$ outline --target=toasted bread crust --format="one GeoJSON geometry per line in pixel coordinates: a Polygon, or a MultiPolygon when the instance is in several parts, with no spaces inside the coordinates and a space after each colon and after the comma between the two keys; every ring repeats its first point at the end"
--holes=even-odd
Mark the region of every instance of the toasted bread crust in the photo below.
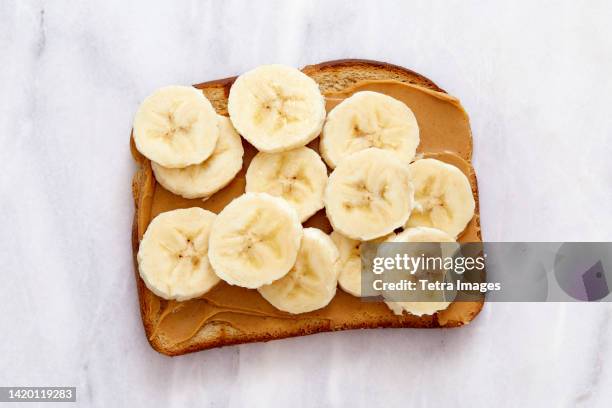
{"type": "Polygon", "coordinates": [[[403,67],[384,62],[361,59],[342,59],[329,61],[314,65],[309,65],[303,68],[302,71],[317,81],[323,89],[323,92],[340,91],[357,83],[364,80],[395,80],[419,85],[440,92],[446,92],[426,77],[411,70],[403,67]]]}
{"type": "MultiPolygon", "coordinates": [[[[163,354],[173,356],[211,348],[243,343],[265,341],[338,330],[382,328],[423,328],[458,327],[472,320],[482,309],[484,302],[475,302],[469,313],[468,319],[461,321],[450,321],[441,327],[436,315],[416,317],[411,315],[382,317],[376,321],[353,321],[340,325],[332,326],[329,321],[307,321],[300,328],[284,330],[280,332],[259,334],[253,333],[241,333],[229,326],[219,323],[207,324],[192,338],[176,345],[165,344],[160,337],[152,335],[158,315],[151,307],[151,295],[138,273],[137,256],[139,244],[139,235],[143,227],[138,225],[138,216],[140,211],[147,211],[146,199],[143,195],[146,186],[153,191],[155,184],[149,161],[136,150],[132,142],[131,146],[132,154],[139,167],[133,179],[132,186],[135,208],[135,214],[132,231],[132,242],[135,274],[139,298],[140,310],[147,339],[153,348],[163,354]]],[[[382,62],[356,59],[347,59],[324,62],[319,64],[306,66],[302,71],[318,82],[323,93],[339,92],[363,80],[395,80],[419,85],[436,91],[443,92],[434,82],[423,76],[410,70],[394,65],[382,62]]],[[[197,84],[195,87],[202,89],[220,115],[227,115],[227,99],[230,88],[236,77],[231,77],[197,84]]],[[[469,176],[476,202],[476,212],[475,221],[479,227],[478,194],[476,177],[472,169],[469,176]]]]}

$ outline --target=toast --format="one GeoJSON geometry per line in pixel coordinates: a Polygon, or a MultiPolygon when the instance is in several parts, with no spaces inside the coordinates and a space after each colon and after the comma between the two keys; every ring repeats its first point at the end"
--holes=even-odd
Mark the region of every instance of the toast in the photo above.
{"type": "MultiPolygon", "coordinates": [[[[139,277],[136,257],[140,240],[150,220],[160,212],[178,208],[199,206],[218,213],[229,201],[244,191],[244,173],[256,151],[244,140],[245,154],[243,168],[231,184],[205,201],[198,199],[189,200],[172,194],[156,183],[149,161],[136,150],[132,139],[131,150],[138,167],[132,183],[135,211],[132,235],[134,260],[141,315],[147,338],[153,348],[161,353],[172,356],[200,350],[234,344],[271,340],[337,330],[393,327],[418,328],[456,327],[469,323],[481,310],[485,301],[453,303],[448,309],[429,316],[395,315],[382,302],[365,302],[344,292],[339,289],[331,303],[323,309],[299,315],[290,315],[276,310],[264,300],[257,291],[228,285],[224,282],[219,283],[206,298],[183,302],[167,301],[153,294],[139,277]],[[250,306],[248,311],[232,306],[231,299],[239,299],[250,306]]],[[[438,98],[446,93],[428,78],[404,68],[381,62],[362,60],[338,60],[304,67],[302,71],[316,81],[329,102],[348,96],[362,83],[380,88],[399,82],[427,91],[438,98]]],[[[449,140],[435,128],[428,131],[424,146],[418,150],[423,157],[434,157],[457,166],[468,176],[476,202],[475,214],[459,241],[464,242],[481,241],[476,176],[471,165],[472,143],[467,116],[457,100],[449,96],[446,101],[456,105],[457,115],[465,114],[463,140],[449,140]]],[[[213,105],[218,114],[227,116],[227,100],[234,77],[197,84],[213,105]]],[[[304,223],[329,233],[331,229],[322,210],[304,223]]],[[[308,146],[317,149],[317,139],[308,146]]]]}

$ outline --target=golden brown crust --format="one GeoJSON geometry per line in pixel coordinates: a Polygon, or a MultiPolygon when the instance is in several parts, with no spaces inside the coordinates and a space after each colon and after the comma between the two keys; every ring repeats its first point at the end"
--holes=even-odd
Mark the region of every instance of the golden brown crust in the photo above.
{"type": "MultiPolygon", "coordinates": [[[[330,321],[314,320],[304,322],[300,327],[273,333],[253,334],[236,332],[220,323],[207,324],[201,331],[206,328],[214,334],[205,336],[198,336],[177,345],[167,345],[157,336],[153,336],[154,325],[159,316],[159,304],[155,305],[154,296],[148,290],[138,273],[136,257],[140,240],[146,226],[138,224],[139,212],[147,210],[147,200],[151,200],[151,194],[145,195],[142,191],[154,191],[155,183],[150,166],[150,162],[137,151],[132,141],[131,146],[132,154],[139,167],[133,179],[132,187],[136,213],[132,231],[132,244],[141,315],[148,341],[154,349],[161,353],[172,356],[179,355],[195,351],[235,344],[264,341],[338,330],[384,328],[423,328],[458,327],[472,320],[482,309],[484,302],[472,302],[468,311],[461,310],[461,320],[453,319],[453,308],[460,307],[452,303],[442,325],[439,315],[417,317],[409,315],[388,317],[382,316],[374,323],[366,321],[353,321],[333,326],[330,321]]],[[[407,69],[383,62],[353,59],[327,61],[320,64],[306,66],[302,71],[318,82],[324,94],[341,91],[363,80],[390,79],[420,85],[439,92],[445,92],[426,77],[407,69]]],[[[234,77],[201,83],[194,86],[203,90],[219,114],[227,115],[227,99],[234,77]]],[[[476,215],[472,221],[477,228],[477,235],[480,240],[477,181],[475,175],[470,165],[469,173],[476,202],[476,215]]]]}
{"type": "MultiPolygon", "coordinates": [[[[328,73],[336,73],[340,72],[345,74],[347,81],[353,84],[363,80],[390,79],[420,85],[439,92],[446,92],[428,78],[409,69],[389,63],[372,60],[360,59],[342,59],[328,61],[313,65],[308,65],[301,70],[321,84],[323,82],[321,78],[328,73]]],[[[343,90],[336,87],[337,83],[328,85],[329,89],[324,89],[324,92],[329,92],[333,90],[343,90]]],[[[342,88],[346,87],[346,84],[342,84],[342,88]]]]}

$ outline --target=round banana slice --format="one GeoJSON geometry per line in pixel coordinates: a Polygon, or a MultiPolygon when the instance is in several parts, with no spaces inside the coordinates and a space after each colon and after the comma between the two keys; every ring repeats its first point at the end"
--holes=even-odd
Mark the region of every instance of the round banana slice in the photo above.
{"type": "Polygon", "coordinates": [[[300,147],[289,151],[277,153],[270,153],[260,152],[252,160],[246,173],[246,192],[263,192],[283,198],[296,208],[299,218],[303,222],[323,207],[323,193],[328,179],[326,166],[316,152],[306,147],[300,147]]]}
{"type": "Polygon", "coordinates": [[[331,174],[324,195],[324,201],[327,215],[334,229],[350,238],[360,240],[371,240],[391,233],[395,229],[404,225],[410,215],[413,202],[413,189],[408,166],[401,162],[395,154],[378,148],[370,148],[353,154],[344,159],[331,174]]]}
{"type": "Polygon", "coordinates": [[[435,159],[420,159],[409,165],[415,190],[414,196],[415,206],[405,227],[424,226],[433,227],[444,231],[456,238],[465,228],[474,215],[475,203],[470,183],[467,177],[456,167],[435,159]]]}
{"type": "MultiPolygon", "coordinates": [[[[419,290],[415,295],[419,300],[411,302],[405,301],[386,301],[387,306],[397,315],[402,315],[404,311],[416,316],[431,315],[441,310],[447,309],[451,301],[440,301],[441,293],[438,291],[433,291],[419,290]]],[[[386,241],[389,242],[456,242],[454,238],[443,231],[427,227],[416,227],[407,229],[386,241]]],[[[418,283],[418,279],[425,278],[418,274],[408,276],[418,283]]],[[[444,277],[437,276],[438,280],[444,277]]],[[[448,293],[443,294],[448,296],[448,293]]]]}
{"type": "Polygon", "coordinates": [[[368,91],[364,91],[356,93],[343,101],[329,112],[323,128],[320,144],[320,150],[323,158],[331,168],[335,168],[341,160],[355,152],[372,147],[380,148],[394,153],[406,164],[410,163],[413,159],[420,141],[418,124],[412,110],[403,103],[385,94],[368,91]]]}
{"type": "Polygon", "coordinates": [[[144,100],[137,111],[133,126],[133,135],[135,144],[138,150],[149,159],[165,167],[174,168],[184,167],[202,162],[212,154],[217,142],[219,131],[217,125],[216,114],[211,104],[201,91],[195,88],[187,86],[168,86],[158,90],[144,100]]]}
{"type": "MultiPolygon", "coordinates": [[[[362,263],[361,259],[363,242],[349,238],[334,230],[330,235],[330,237],[337,247],[339,252],[338,267],[339,271],[338,282],[341,288],[346,292],[357,297],[362,297],[362,263]]],[[[395,234],[393,234],[373,240],[372,242],[379,243],[391,238],[395,234]]],[[[365,276],[372,277],[371,273],[365,276]]]]}
{"type": "Polygon", "coordinates": [[[139,273],[148,288],[157,295],[165,299],[173,299],[181,301],[201,296],[207,292],[218,283],[219,279],[210,266],[208,255],[209,234],[216,214],[194,206],[194,208],[180,209],[161,213],[151,221],[142,239],[137,256],[139,273]]]}
{"type": "Polygon", "coordinates": [[[283,199],[264,193],[246,193],[230,202],[218,215],[211,230],[208,256],[215,272],[220,278],[230,284],[248,288],[257,288],[282,277],[291,269],[296,259],[303,233],[302,226],[294,208],[283,199]]]}
{"type": "Polygon", "coordinates": [[[228,118],[218,115],[219,139],[211,156],[201,163],[182,168],[166,168],[152,161],[152,168],[158,182],[170,192],[188,198],[208,197],[223,188],[231,182],[242,167],[244,151],[241,139],[228,118]]]}
{"type": "Polygon", "coordinates": [[[350,239],[341,234],[336,231],[332,231],[330,237],[337,247],[339,252],[338,267],[339,271],[338,282],[341,288],[346,292],[357,297],[361,297],[361,264],[360,249],[361,241],[350,239]]]}
{"type": "Polygon", "coordinates": [[[228,109],[231,121],[242,136],[259,150],[266,152],[276,152],[288,150],[305,145],[317,137],[321,130],[325,117],[325,102],[315,81],[295,68],[281,65],[265,65],[254,69],[239,76],[231,87],[228,102],[228,109]]]}
{"type": "Polygon", "coordinates": [[[258,289],[259,293],[277,309],[295,314],[308,312],[322,308],[329,304],[336,292],[338,274],[336,262],[338,258],[338,250],[330,237],[318,229],[314,228],[305,228],[304,233],[296,262],[288,274],[268,285],[263,286],[258,289]]]}

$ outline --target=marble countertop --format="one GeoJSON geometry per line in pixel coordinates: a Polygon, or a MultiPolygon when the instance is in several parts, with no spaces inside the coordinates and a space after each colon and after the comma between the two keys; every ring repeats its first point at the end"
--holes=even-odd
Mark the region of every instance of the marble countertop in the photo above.
{"type": "Polygon", "coordinates": [[[261,64],[276,62],[299,66],[327,60],[354,57],[387,61],[422,72],[461,100],[470,114],[474,137],[474,164],[479,180],[483,235],[488,241],[612,241],[612,80],[612,7],[608,1],[498,1],[287,1],[84,2],[7,0],[0,3],[0,162],[0,220],[1,298],[0,385],[74,385],[81,406],[260,406],[389,406],[604,407],[612,403],[612,304],[488,304],[471,326],[450,330],[381,330],[342,332],[212,350],[174,358],[162,356],[148,346],[138,311],[130,239],[133,210],[130,180],[135,169],[128,150],[128,136],[138,103],[155,88],[169,84],[187,84],[234,75],[261,64]]]}

